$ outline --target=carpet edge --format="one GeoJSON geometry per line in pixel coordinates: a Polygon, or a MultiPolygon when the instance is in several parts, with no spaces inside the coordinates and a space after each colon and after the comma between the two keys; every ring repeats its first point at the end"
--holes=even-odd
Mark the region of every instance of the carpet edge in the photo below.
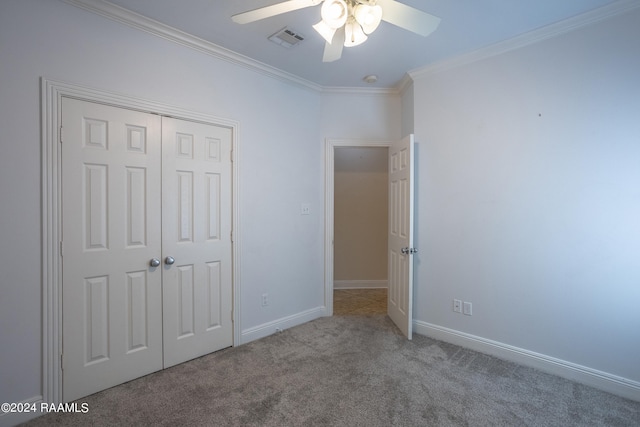
{"type": "Polygon", "coordinates": [[[640,382],[629,379],[549,356],[459,331],[417,320],[413,320],[415,333],[467,348],[540,370],[570,380],[574,381],[635,401],[640,401],[640,382]]]}
{"type": "Polygon", "coordinates": [[[249,328],[242,331],[239,345],[245,344],[258,339],[266,337],[280,331],[309,322],[326,315],[326,306],[320,306],[296,314],[284,317],[249,328]]]}

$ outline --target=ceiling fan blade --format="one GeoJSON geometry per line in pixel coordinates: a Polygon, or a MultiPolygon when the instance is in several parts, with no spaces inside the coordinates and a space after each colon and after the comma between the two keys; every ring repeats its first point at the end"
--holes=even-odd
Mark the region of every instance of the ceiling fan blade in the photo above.
{"type": "Polygon", "coordinates": [[[232,20],[237,23],[242,24],[249,23],[267,18],[292,11],[320,4],[323,0],[290,0],[287,1],[237,14],[232,16],[232,20]]]}
{"type": "Polygon", "coordinates": [[[381,6],[383,11],[382,20],[410,31],[423,36],[427,36],[437,29],[441,19],[435,16],[416,9],[394,0],[378,0],[377,4],[381,6]]]}
{"type": "Polygon", "coordinates": [[[333,62],[341,58],[345,40],[345,30],[344,26],[336,31],[333,38],[331,43],[326,43],[323,56],[323,62],[333,62]]]}

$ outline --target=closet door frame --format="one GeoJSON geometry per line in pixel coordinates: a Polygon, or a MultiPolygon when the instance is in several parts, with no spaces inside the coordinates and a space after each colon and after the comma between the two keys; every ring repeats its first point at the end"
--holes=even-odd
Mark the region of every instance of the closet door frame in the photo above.
{"type": "Polygon", "coordinates": [[[77,85],[50,80],[43,77],[41,81],[41,165],[42,251],[41,255],[42,289],[42,395],[33,402],[62,403],[62,283],[61,206],[61,153],[60,146],[63,135],[61,128],[61,105],[63,97],[67,97],[155,114],[231,128],[233,157],[232,170],[232,236],[233,346],[240,345],[240,318],[240,270],[239,187],[239,124],[235,121],[192,111],[175,106],[77,85]]]}

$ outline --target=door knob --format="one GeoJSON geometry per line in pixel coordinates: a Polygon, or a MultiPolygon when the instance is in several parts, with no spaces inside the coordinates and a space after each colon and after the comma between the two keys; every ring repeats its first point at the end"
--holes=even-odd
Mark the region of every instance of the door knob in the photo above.
{"type": "Polygon", "coordinates": [[[409,252],[409,248],[407,247],[405,247],[401,249],[401,253],[404,254],[408,254],[409,252]]]}
{"type": "Polygon", "coordinates": [[[152,258],[149,263],[151,267],[158,267],[161,263],[161,261],[157,258],[152,258]]]}
{"type": "Polygon", "coordinates": [[[166,265],[170,265],[174,264],[175,260],[172,256],[167,256],[165,259],[165,263],[166,265]]]}

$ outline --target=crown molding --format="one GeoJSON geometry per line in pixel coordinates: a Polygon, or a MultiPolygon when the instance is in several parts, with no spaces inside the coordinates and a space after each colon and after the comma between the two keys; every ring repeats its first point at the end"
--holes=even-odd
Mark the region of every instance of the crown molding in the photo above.
{"type": "Polygon", "coordinates": [[[320,85],[297,76],[235,52],[162,23],[104,0],[61,0],[69,4],[131,27],[200,52],[213,57],[256,72],[275,79],[317,92],[326,93],[361,94],[384,96],[399,94],[398,88],[329,87],[320,85]]]}
{"type": "Polygon", "coordinates": [[[603,7],[597,9],[486,47],[478,50],[420,68],[409,71],[396,87],[388,88],[338,87],[327,87],[315,83],[230,50],[162,23],[126,9],[104,0],[61,0],[66,3],[134,28],[216,58],[284,82],[317,92],[331,94],[356,94],[386,96],[393,95],[402,95],[412,81],[418,78],[455,68],[488,58],[552,38],[640,7],[640,0],[619,0],[603,7]]]}
{"type": "Polygon", "coordinates": [[[323,87],[312,82],[250,58],[162,23],[103,0],[61,0],[66,3],[102,16],[111,20],[119,22],[128,26],[148,33],[216,58],[279,80],[319,92],[323,91],[323,87]]]}
{"type": "Polygon", "coordinates": [[[411,88],[413,81],[412,77],[407,73],[406,73],[398,84],[396,88],[399,95],[404,96],[404,95],[409,88],[411,88]]]}
{"type": "Polygon", "coordinates": [[[399,93],[398,89],[394,87],[388,88],[381,88],[359,87],[333,87],[323,86],[321,92],[327,94],[340,94],[361,95],[384,96],[394,95],[398,95],[399,93]]]}
{"type": "Polygon", "coordinates": [[[483,48],[407,72],[413,80],[463,66],[527,46],[565,34],[578,29],[616,16],[640,7],[640,0],[619,0],[602,7],[523,34],[501,42],[493,44],[483,48]]]}

